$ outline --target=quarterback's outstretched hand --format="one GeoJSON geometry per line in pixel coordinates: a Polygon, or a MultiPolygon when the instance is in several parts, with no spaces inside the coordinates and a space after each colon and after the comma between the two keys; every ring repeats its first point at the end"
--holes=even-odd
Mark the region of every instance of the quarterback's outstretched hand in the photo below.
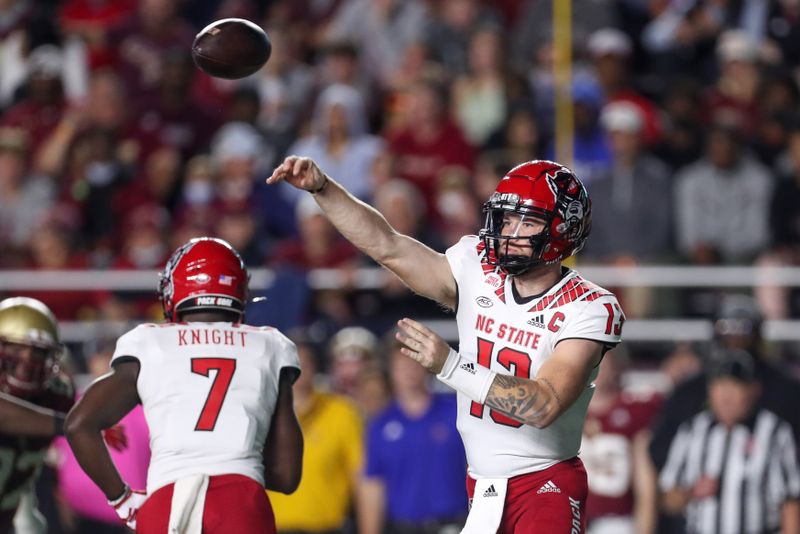
{"type": "Polygon", "coordinates": [[[278,166],[277,166],[270,177],[266,179],[266,183],[271,185],[283,180],[295,187],[301,189],[314,193],[321,191],[324,187],[328,179],[327,177],[312,159],[305,157],[289,156],[278,166]]]}
{"type": "Polygon", "coordinates": [[[405,346],[401,348],[401,353],[420,363],[426,369],[436,375],[440,372],[451,350],[450,346],[437,334],[422,324],[411,319],[405,318],[398,321],[398,331],[395,335],[397,340],[405,346]]]}
{"type": "Polygon", "coordinates": [[[125,490],[121,496],[113,501],[108,501],[108,504],[113,507],[120,518],[129,528],[136,531],[136,516],[140,508],[147,499],[146,493],[141,490],[133,490],[126,484],[125,490]]]}

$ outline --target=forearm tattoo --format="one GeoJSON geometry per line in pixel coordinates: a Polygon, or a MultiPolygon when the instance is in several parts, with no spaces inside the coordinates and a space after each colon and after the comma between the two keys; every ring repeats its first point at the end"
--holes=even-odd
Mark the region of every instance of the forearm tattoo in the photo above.
{"type": "MultiPolygon", "coordinates": [[[[535,381],[507,375],[497,375],[494,380],[486,397],[485,404],[509,417],[527,424],[535,425],[542,423],[544,418],[553,407],[548,400],[549,395],[543,390],[542,386],[535,381]]],[[[561,405],[553,389],[552,384],[546,383],[557,405],[561,405]]]]}
{"type": "Polygon", "coordinates": [[[551,382],[546,378],[540,378],[536,380],[544,384],[545,384],[550,391],[558,407],[561,408],[562,404],[560,397],[551,382]]]}

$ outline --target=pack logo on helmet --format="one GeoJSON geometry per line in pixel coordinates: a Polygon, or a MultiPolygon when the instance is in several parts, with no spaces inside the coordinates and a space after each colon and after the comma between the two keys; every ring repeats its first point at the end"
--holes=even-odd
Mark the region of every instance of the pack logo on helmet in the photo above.
{"type": "Polygon", "coordinates": [[[197,306],[210,306],[229,307],[233,307],[233,299],[225,297],[209,296],[203,296],[199,297],[196,297],[194,305],[197,306]]]}
{"type": "Polygon", "coordinates": [[[584,218],[584,212],[582,202],[575,200],[569,203],[564,211],[564,222],[559,224],[557,230],[561,233],[571,238],[577,238],[581,230],[581,226],[584,218]]]}

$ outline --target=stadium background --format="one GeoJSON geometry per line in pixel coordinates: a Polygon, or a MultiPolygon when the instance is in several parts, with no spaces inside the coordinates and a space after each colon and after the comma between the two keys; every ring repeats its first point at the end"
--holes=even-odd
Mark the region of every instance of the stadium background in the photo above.
{"type": "MultiPolygon", "coordinates": [[[[452,341],[456,334],[450,315],[416,296],[337,237],[306,194],[262,184],[274,165],[287,153],[313,156],[335,178],[386,214],[393,226],[441,251],[481,225],[480,205],[505,171],[518,162],[564,153],[556,145],[556,94],[569,96],[574,134],[571,163],[594,197],[594,230],[588,246],[573,262],[583,275],[617,292],[627,315],[625,346],[632,359],[625,386],[642,391],[662,391],[700,365],[720,300],[729,293],[751,295],[762,313],[770,356],[796,372],[800,226],[799,5],[791,0],[758,1],[572,0],[570,92],[556,91],[551,5],[548,1],[408,0],[193,1],[189,0],[54,1],[4,0],[0,8],[0,294],[39,297],[55,311],[71,351],[69,367],[80,378],[88,375],[90,356],[105,351],[129,324],[160,319],[155,274],[175,246],[196,235],[217,235],[240,249],[253,272],[253,296],[268,297],[249,306],[248,320],[299,335],[318,349],[323,372],[331,366],[330,342],[341,329],[359,325],[376,336],[348,330],[371,347],[367,377],[383,376],[381,339],[399,316],[422,318],[452,341]],[[193,67],[188,51],[195,32],[214,19],[235,16],[257,21],[270,33],[274,54],[261,73],[236,82],[211,79],[193,67]]],[[[362,406],[374,401],[369,387],[352,393],[362,406]]]]}

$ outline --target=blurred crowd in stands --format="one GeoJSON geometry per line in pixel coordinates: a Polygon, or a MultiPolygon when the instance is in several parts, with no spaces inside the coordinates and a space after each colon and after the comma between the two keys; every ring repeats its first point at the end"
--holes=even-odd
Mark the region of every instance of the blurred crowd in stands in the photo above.
{"type": "MultiPolygon", "coordinates": [[[[285,154],[308,155],[358,197],[375,205],[395,228],[441,251],[482,226],[481,206],[507,169],[529,159],[555,158],[552,4],[543,0],[0,0],[0,269],[159,269],[176,246],[194,236],[215,235],[232,243],[250,267],[273,267],[277,277],[265,303],[250,305],[248,322],[274,324],[295,337],[305,366],[323,372],[329,387],[320,389],[309,372],[296,389],[310,463],[300,497],[321,505],[315,525],[302,510],[275,500],[279,523],[299,532],[336,532],[346,516],[380,532],[385,510],[396,532],[419,532],[427,516],[441,520],[429,532],[445,532],[465,515],[463,479],[462,453],[447,406],[381,338],[401,316],[445,318],[437,306],[412,295],[390,275],[378,291],[311,290],[305,273],[318,268],[354,269],[371,263],[337,235],[311,197],[288,187],[268,187],[262,182],[285,154]],[[272,39],[273,56],[259,73],[238,81],[214,79],[195,69],[189,51],[194,35],[208,23],[229,16],[260,22],[272,39]],[[431,478],[431,467],[411,460],[455,458],[436,479],[441,486],[408,483],[410,472],[431,478]],[[405,450],[409,463],[385,461],[405,450]],[[365,490],[353,512],[351,497],[365,490]]],[[[593,196],[593,230],[580,264],[797,265],[800,261],[800,3],[795,0],[572,0],[574,168],[593,196]]],[[[153,292],[51,291],[23,292],[44,301],[60,319],[160,320],[160,308],[153,292]]],[[[633,290],[619,293],[628,317],[709,316],[719,307],[717,290],[665,293],[633,290]]],[[[664,390],[701,367],[695,346],[661,347],[664,390]]],[[[767,287],[754,295],[765,318],[786,319],[800,313],[800,293],[767,287]]],[[[109,355],[106,339],[76,349],[76,370],[97,376],[92,363],[109,355]]],[[[75,513],[65,488],[59,506],[65,531],[76,524],[75,513]]],[[[132,469],[147,464],[137,455],[132,469]]]]}

